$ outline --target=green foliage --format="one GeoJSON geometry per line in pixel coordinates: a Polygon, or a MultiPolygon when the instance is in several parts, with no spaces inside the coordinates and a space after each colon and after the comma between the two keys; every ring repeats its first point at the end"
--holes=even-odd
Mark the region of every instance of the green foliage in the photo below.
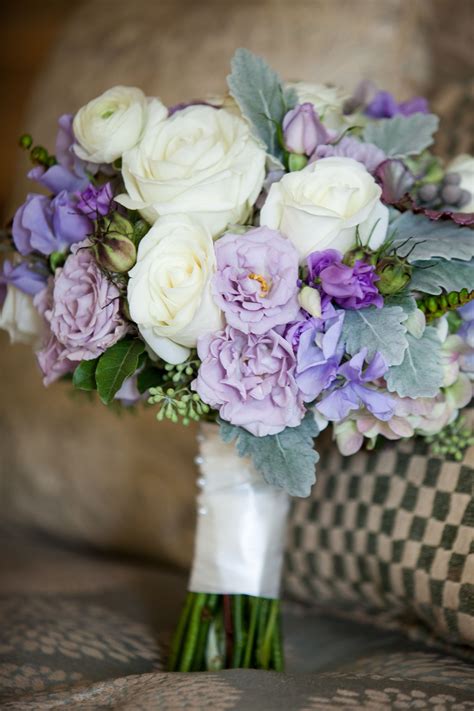
{"type": "Polygon", "coordinates": [[[203,417],[209,414],[210,410],[209,406],[201,400],[198,394],[192,392],[188,386],[183,387],[177,390],[175,388],[163,386],[158,386],[150,389],[150,397],[148,401],[151,404],[159,404],[160,408],[157,414],[157,419],[160,421],[166,418],[177,424],[181,418],[183,425],[188,425],[191,420],[198,421],[203,417]]]}
{"type": "Polygon", "coordinates": [[[96,378],[95,376],[99,357],[92,360],[85,360],[79,363],[74,372],[72,380],[74,386],[78,389],[88,391],[92,391],[97,389],[96,378]]]}
{"type": "Polygon", "coordinates": [[[453,291],[439,295],[426,297],[421,298],[418,302],[418,308],[425,314],[427,322],[440,317],[449,312],[452,311],[474,299],[474,290],[470,292],[465,288],[458,292],[453,291]]]}
{"type": "Polygon", "coordinates": [[[412,155],[418,155],[433,143],[433,136],[438,127],[439,121],[438,117],[432,114],[416,113],[410,116],[403,116],[399,115],[392,118],[369,122],[362,133],[364,141],[374,144],[380,148],[391,158],[401,158],[412,155]]]}
{"type": "Polygon", "coordinates": [[[435,397],[443,383],[443,371],[441,365],[441,343],[438,338],[435,327],[427,327],[421,337],[417,338],[408,332],[406,338],[408,344],[401,364],[390,367],[385,377],[389,392],[396,392],[399,396],[412,398],[423,397],[435,397]]]}
{"type": "Polygon", "coordinates": [[[293,107],[296,102],[296,96],[294,91],[290,89],[284,89],[278,76],[266,63],[263,59],[246,49],[241,48],[236,50],[231,62],[231,73],[227,78],[229,89],[243,114],[252,124],[255,134],[265,145],[270,154],[282,161],[285,156],[279,138],[279,133],[284,116],[288,109],[293,107]]]}
{"type": "Polygon", "coordinates": [[[139,359],[145,348],[144,343],[139,339],[128,337],[117,343],[100,356],[95,373],[98,393],[101,399],[104,404],[110,404],[116,394],[122,385],[125,379],[133,375],[138,367],[139,359]]]}
{"type": "Polygon", "coordinates": [[[404,323],[408,317],[407,312],[399,305],[385,306],[380,309],[373,307],[357,310],[349,310],[345,312],[342,336],[346,346],[346,350],[352,357],[363,348],[367,348],[367,355],[370,360],[377,351],[381,353],[388,365],[397,365],[402,362],[407,345],[406,333],[407,329],[404,323]]]}
{"type": "Polygon", "coordinates": [[[474,284],[474,258],[470,261],[450,260],[440,259],[415,262],[413,265],[412,277],[410,286],[413,290],[425,293],[437,295],[444,292],[459,291],[474,284]]]}
{"type": "Polygon", "coordinates": [[[464,453],[466,448],[474,444],[474,433],[466,421],[465,416],[459,416],[454,422],[448,425],[435,435],[425,437],[426,442],[431,444],[431,450],[433,454],[454,459],[456,461],[462,461],[464,457],[464,453]]]}
{"type": "Polygon", "coordinates": [[[263,476],[267,483],[286,490],[290,495],[304,497],[308,496],[315,481],[315,466],[319,459],[319,455],[314,449],[314,439],[319,433],[319,428],[312,413],[308,412],[299,427],[288,427],[279,434],[256,437],[243,428],[232,425],[227,422],[220,420],[220,433],[223,440],[228,443],[235,440],[238,454],[243,457],[247,456],[251,458],[255,467],[263,476]]]}
{"type": "Polygon", "coordinates": [[[394,232],[391,245],[394,251],[401,257],[405,257],[411,263],[438,258],[449,260],[457,259],[471,261],[474,256],[474,233],[470,228],[457,226],[453,221],[433,221],[423,215],[407,212],[397,215],[390,223],[390,228],[394,232]]]}

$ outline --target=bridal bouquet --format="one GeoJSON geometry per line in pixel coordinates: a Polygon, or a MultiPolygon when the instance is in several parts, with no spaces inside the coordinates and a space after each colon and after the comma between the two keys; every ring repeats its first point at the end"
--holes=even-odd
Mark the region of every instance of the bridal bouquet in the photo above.
{"type": "Polygon", "coordinates": [[[71,115],[61,116],[54,156],[26,135],[20,138],[34,165],[28,176],[48,191],[30,193],[4,233],[0,326],[8,330],[12,340],[33,344],[45,385],[67,378],[79,390],[96,391],[104,405],[146,402],[157,409],[157,418],[181,423],[202,420],[198,530],[190,590],[171,650],[170,668],[184,671],[233,667],[283,668],[278,595],[288,495],[307,496],[315,479],[318,433],[329,424],[340,452],[348,455],[382,440],[420,435],[431,438],[436,451],[459,460],[471,436],[457,413],[471,400],[474,369],[474,158],[463,155],[447,165],[428,151],[439,123],[421,97],[400,103],[365,81],[352,96],[334,87],[301,83],[283,84],[264,61],[243,49],[233,57],[226,96],[169,106],[135,88],[117,85],[71,115]]]}

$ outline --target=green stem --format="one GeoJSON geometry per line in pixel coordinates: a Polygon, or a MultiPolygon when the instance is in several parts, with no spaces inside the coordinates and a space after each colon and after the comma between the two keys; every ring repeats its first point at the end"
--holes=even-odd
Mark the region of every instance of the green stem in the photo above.
{"type": "Polygon", "coordinates": [[[202,611],[207,599],[207,594],[203,593],[196,593],[190,621],[185,640],[183,646],[183,650],[179,666],[179,671],[184,672],[190,671],[198,638],[199,627],[200,627],[202,611]]]}
{"type": "Polygon", "coordinates": [[[281,622],[279,614],[276,622],[273,636],[272,651],[272,657],[273,667],[275,671],[282,672],[284,671],[284,659],[282,641],[281,626],[281,622]]]}
{"type": "Polygon", "coordinates": [[[202,611],[202,618],[199,629],[195,653],[192,665],[192,671],[200,671],[205,670],[206,664],[206,658],[205,660],[208,635],[211,622],[213,619],[217,605],[218,595],[214,594],[209,594],[207,597],[207,601],[205,606],[202,611]]]}
{"type": "Polygon", "coordinates": [[[255,662],[256,664],[256,668],[265,668],[262,664],[261,657],[264,641],[266,624],[270,605],[270,600],[265,598],[260,598],[260,609],[258,617],[257,634],[257,645],[255,662]]]}
{"type": "Polygon", "coordinates": [[[272,600],[270,604],[270,610],[268,620],[260,653],[260,661],[264,670],[269,668],[272,649],[272,640],[275,630],[275,626],[278,620],[279,602],[278,600],[272,600]]]}
{"type": "Polygon", "coordinates": [[[243,649],[243,606],[242,595],[238,594],[233,596],[233,631],[234,635],[233,639],[233,643],[232,668],[239,668],[243,649]]]}
{"type": "Polygon", "coordinates": [[[249,627],[245,650],[242,667],[245,668],[250,668],[254,644],[255,634],[256,633],[258,616],[260,604],[260,598],[254,597],[249,597],[250,613],[250,618],[249,627]]]}
{"type": "Polygon", "coordinates": [[[179,620],[172,642],[168,667],[170,671],[175,671],[177,667],[177,664],[181,648],[183,637],[194,600],[194,593],[188,592],[186,597],[184,606],[180,616],[179,620]]]}

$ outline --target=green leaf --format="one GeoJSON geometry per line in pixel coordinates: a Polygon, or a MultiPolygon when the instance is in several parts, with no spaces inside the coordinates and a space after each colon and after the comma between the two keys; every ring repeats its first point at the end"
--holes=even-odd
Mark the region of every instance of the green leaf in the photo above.
{"type": "Polygon", "coordinates": [[[137,339],[131,338],[127,338],[117,343],[100,356],[96,371],[97,390],[101,399],[104,404],[109,404],[112,400],[126,378],[130,377],[136,370],[138,366],[139,357],[146,347],[143,342],[137,339]]]}
{"type": "Polygon", "coordinates": [[[142,394],[152,387],[156,387],[162,384],[163,380],[163,372],[158,368],[152,365],[147,365],[137,376],[137,389],[142,394]]]}
{"type": "Polygon", "coordinates": [[[382,149],[389,158],[401,158],[411,155],[418,155],[433,143],[433,134],[438,130],[439,118],[433,114],[416,113],[410,116],[404,116],[398,115],[392,118],[369,122],[363,132],[364,141],[372,143],[382,149]]]}
{"type": "Polygon", "coordinates": [[[404,324],[408,317],[407,312],[399,305],[394,306],[386,306],[380,309],[373,307],[357,310],[349,310],[345,312],[342,336],[346,346],[346,350],[352,357],[363,348],[367,348],[367,358],[372,359],[376,352],[380,352],[388,365],[397,365],[402,362],[407,345],[406,334],[406,328],[404,324]]]}
{"type": "Polygon", "coordinates": [[[72,380],[74,386],[78,389],[89,391],[92,391],[97,389],[95,374],[99,358],[94,358],[96,359],[82,361],[75,369],[72,380]]]}
{"type": "Polygon", "coordinates": [[[304,497],[308,496],[315,481],[315,466],[319,459],[319,455],[314,449],[314,439],[319,433],[319,428],[312,413],[308,412],[299,426],[294,428],[288,427],[279,434],[256,437],[243,428],[232,425],[227,422],[220,420],[220,433],[223,440],[228,443],[236,440],[237,451],[240,457],[249,456],[257,470],[261,473],[267,483],[287,491],[290,495],[304,497]]]}
{"type": "Polygon", "coordinates": [[[283,150],[278,139],[278,131],[281,127],[285,113],[296,103],[296,95],[293,89],[284,90],[277,74],[267,65],[265,61],[248,50],[240,48],[236,50],[231,62],[231,74],[226,78],[231,93],[245,117],[251,122],[256,136],[266,145],[268,152],[280,160],[283,160],[283,150]]]}
{"type": "Polygon", "coordinates": [[[427,327],[420,338],[415,338],[412,334],[407,334],[408,345],[402,364],[390,367],[385,377],[389,392],[395,392],[402,397],[416,398],[421,397],[435,397],[443,383],[443,371],[441,365],[441,343],[438,338],[435,327],[427,327]]]}
{"type": "Polygon", "coordinates": [[[436,260],[418,261],[413,264],[413,270],[410,286],[413,290],[436,295],[441,294],[443,290],[449,293],[451,291],[459,291],[464,288],[470,289],[474,284],[474,259],[468,262],[456,260],[448,260],[438,259],[436,260]]]}
{"type": "Polygon", "coordinates": [[[422,215],[406,212],[392,220],[390,225],[393,235],[392,247],[400,257],[406,257],[410,264],[420,260],[429,260],[433,258],[472,260],[474,256],[474,231],[467,227],[460,227],[450,220],[442,221],[433,221],[422,215]]]}

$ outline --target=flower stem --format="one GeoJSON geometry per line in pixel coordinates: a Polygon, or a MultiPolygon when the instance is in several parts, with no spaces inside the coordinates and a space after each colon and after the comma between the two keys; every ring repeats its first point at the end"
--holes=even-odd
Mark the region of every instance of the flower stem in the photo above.
{"type": "Polygon", "coordinates": [[[201,616],[202,620],[199,629],[195,653],[192,665],[192,671],[201,671],[205,670],[206,664],[206,652],[207,642],[210,624],[214,617],[219,595],[213,594],[208,594],[205,606],[203,607],[201,616]]]}
{"type": "Polygon", "coordinates": [[[237,669],[240,665],[243,649],[243,604],[242,595],[233,595],[233,624],[234,640],[232,660],[232,667],[237,669]]]}
{"type": "Polygon", "coordinates": [[[173,639],[170,652],[170,656],[168,666],[170,671],[175,671],[176,669],[181,649],[182,642],[194,600],[194,593],[188,591],[185,601],[173,639]]]}
{"type": "Polygon", "coordinates": [[[245,668],[250,668],[254,647],[255,633],[256,633],[260,602],[260,598],[254,597],[249,597],[250,617],[249,628],[246,643],[242,667],[245,668]]]}
{"type": "Polygon", "coordinates": [[[275,632],[275,628],[278,618],[279,604],[279,600],[272,600],[270,603],[270,609],[267,623],[260,652],[260,663],[264,669],[269,669],[272,650],[272,640],[275,632]]]}
{"type": "Polygon", "coordinates": [[[185,641],[184,640],[183,651],[179,667],[179,671],[183,672],[190,671],[197,642],[202,612],[204,606],[206,602],[207,595],[204,593],[196,593],[188,630],[185,641]]]}

